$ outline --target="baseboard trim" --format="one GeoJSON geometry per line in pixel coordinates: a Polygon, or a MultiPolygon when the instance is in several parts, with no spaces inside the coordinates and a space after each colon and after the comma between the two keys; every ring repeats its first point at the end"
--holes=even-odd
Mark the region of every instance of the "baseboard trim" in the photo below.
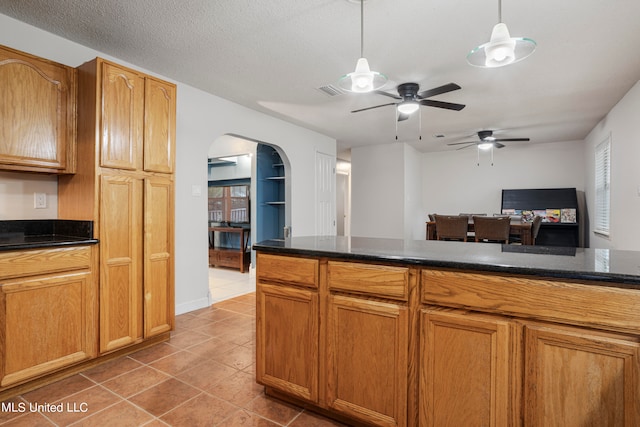
{"type": "Polygon", "coordinates": [[[184,303],[178,304],[175,307],[175,314],[178,315],[186,313],[208,307],[211,305],[208,297],[206,297],[184,303]]]}

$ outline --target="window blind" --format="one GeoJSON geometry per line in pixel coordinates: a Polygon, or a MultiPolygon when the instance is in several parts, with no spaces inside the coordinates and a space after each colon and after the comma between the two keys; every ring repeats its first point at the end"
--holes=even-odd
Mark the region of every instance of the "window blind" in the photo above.
{"type": "Polygon", "coordinates": [[[606,139],[596,146],[595,153],[595,225],[594,231],[600,234],[609,235],[610,227],[610,172],[611,136],[609,135],[606,139]]]}

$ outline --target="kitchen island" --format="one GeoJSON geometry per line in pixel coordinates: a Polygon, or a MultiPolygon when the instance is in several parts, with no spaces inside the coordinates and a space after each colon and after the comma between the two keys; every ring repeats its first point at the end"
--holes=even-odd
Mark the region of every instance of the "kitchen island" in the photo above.
{"type": "Polygon", "coordinates": [[[353,424],[389,426],[522,426],[640,425],[640,253],[630,251],[345,237],[299,237],[280,241],[264,241],[253,246],[257,253],[257,294],[256,377],[270,395],[302,405],[353,424]]]}

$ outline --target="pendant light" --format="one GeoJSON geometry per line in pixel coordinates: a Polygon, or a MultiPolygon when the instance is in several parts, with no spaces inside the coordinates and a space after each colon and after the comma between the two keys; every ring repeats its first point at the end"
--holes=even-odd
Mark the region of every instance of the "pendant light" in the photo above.
{"type": "Polygon", "coordinates": [[[338,84],[341,88],[347,91],[361,93],[369,92],[380,89],[387,82],[387,77],[383,74],[375,71],[371,71],[367,60],[364,56],[364,0],[360,0],[361,12],[361,34],[360,57],[357,62],[356,67],[354,72],[345,75],[340,78],[338,84]]]}
{"type": "Polygon", "coordinates": [[[508,28],[502,21],[501,5],[502,1],[498,0],[499,9],[498,22],[493,28],[490,41],[479,46],[470,51],[467,57],[468,63],[474,66],[489,68],[499,67],[514,63],[526,58],[534,52],[537,44],[534,40],[522,37],[511,37],[508,28]]]}

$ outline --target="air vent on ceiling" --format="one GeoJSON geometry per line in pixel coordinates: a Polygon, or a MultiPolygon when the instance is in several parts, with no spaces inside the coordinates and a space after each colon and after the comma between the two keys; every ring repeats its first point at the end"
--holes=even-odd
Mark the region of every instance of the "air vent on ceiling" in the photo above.
{"type": "Polygon", "coordinates": [[[329,96],[336,96],[341,95],[345,93],[343,90],[338,87],[331,84],[327,84],[329,85],[322,86],[318,88],[318,90],[328,95],[329,96]]]}

